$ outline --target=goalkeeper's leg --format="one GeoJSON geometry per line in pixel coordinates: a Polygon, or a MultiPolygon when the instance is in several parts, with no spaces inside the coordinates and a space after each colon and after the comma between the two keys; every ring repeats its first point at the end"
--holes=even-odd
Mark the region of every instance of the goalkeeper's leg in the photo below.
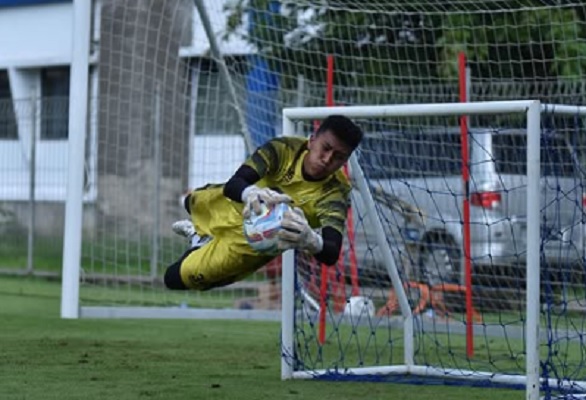
{"type": "Polygon", "coordinates": [[[211,236],[199,236],[196,231],[191,221],[186,219],[177,221],[172,225],[172,229],[175,233],[188,239],[190,248],[198,248],[206,244],[211,240],[211,236]]]}
{"type": "Polygon", "coordinates": [[[234,245],[228,240],[220,240],[215,236],[210,242],[199,248],[193,248],[189,250],[175,263],[169,266],[165,274],[165,284],[169,289],[182,290],[188,289],[204,291],[214,288],[228,285],[242,279],[270,261],[273,257],[259,255],[241,254],[235,250],[234,245]]]}
{"type": "Polygon", "coordinates": [[[212,238],[208,236],[200,237],[196,232],[191,221],[186,220],[178,221],[173,224],[173,231],[178,234],[189,239],[189,247],[185,253],[174,263],[167,268],[164,278],[164,282],[166,287],[173,290],[185,290],[189,288],[183,283],[181,276],[181,264],[190,254],[210,242],[212,238]]]}
{"type": "Polygon", "coordinates": [[[164,283],[167,288],[173,290],[187,290],[188,288],[182,281],[180,272],[181,264],[185,258],[198,249],[199,248],[190,248],[174,263],[169,266],[166,271],[164,277],[164,283]]]}
{"type": "MultiPolygon", "coordinates": [[[[188,239],[189,244],[191,248],[198,248],[202,246],[211,240],[211,237],[207,236],[199,236],[196,231],[192,221],[188,219],[183,219],[185,220],[180,220],[173,223],[172,228],[173,232],[188,239]]],[[[191,195],[189,193],[184,199],[184,207],[188,214],[190,214],[190,199],[191,195]]]]}

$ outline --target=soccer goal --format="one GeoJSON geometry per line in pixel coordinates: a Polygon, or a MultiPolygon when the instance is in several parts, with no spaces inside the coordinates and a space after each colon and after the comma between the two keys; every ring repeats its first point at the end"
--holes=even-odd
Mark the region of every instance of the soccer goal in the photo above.
{"type": "Polygon", "coordinates": [[[356,119],[367,135],[349,164],[354,188],[347,250],[335,267],[318,266],[301,256],[286,254],[283,267],[282,346],[282,378],[312,378],[415,382],[423,380],[526,387],[527,399],[539,399],[540,393],[565,395],[586,390],[583,370],[585,306],[583,172],[571,146],[572,136],[583,133],[575,119],[586,115],[585,107],[542,105],[538,100],[470,103],[340,107],[292,108],[283,109],[283,132],[298,132],[313,121],[337,112],[356,119]]]}

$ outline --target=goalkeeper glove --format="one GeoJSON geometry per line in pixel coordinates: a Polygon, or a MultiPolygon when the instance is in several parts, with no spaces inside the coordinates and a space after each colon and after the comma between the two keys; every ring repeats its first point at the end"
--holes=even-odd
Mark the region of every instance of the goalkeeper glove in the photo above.
{"type": "Polygon", "coordinates": [[[320,234],[313,230],[306,219],[303,212],[300,208],[294,208],[294,210],[285,212],[283,219],[281,222],[282,229],[278,232],[278,246],[280,250],[296,249],[314,254],[321,252],[323,248],[323,240],[320,234]]]}
{"type": "Polygon", "coordinates": [[[242,213],[244,218],[250,217],[251,213],[260,214],[262,211],[262,203],[268,207],[281,203],[289,203],[293,200],[289,196],[268,188],[260,188],[254,185],[249,185],[242,193],[242,201],[244,204],[244,208],[242,213]]]}

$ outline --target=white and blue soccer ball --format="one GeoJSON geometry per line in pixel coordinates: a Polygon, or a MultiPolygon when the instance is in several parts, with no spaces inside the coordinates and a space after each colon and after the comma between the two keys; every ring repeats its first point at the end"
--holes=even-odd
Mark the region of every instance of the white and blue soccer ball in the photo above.
{"type": "Polygon", "coordinates": [[[344,311],[344,316],[354,322],[362,319],[366,321],[375,316],[375,307],[373,302],[370,298],[362,296],[351,296],[347,301],[344,311]]]}
{"type": "Polygon", "coordinates": [[[267,255],[277,255],[282,252],[278,249],[278,233],[282,228],[282,222],[285,212],[291,210],[290,206],[284,203],[280,203],[272,207],[262,206],[262,212],[259,214],[252,213],[250,217],[245,219],[243,223],[244,235],[251,247],[258,252],[267,255]]]}

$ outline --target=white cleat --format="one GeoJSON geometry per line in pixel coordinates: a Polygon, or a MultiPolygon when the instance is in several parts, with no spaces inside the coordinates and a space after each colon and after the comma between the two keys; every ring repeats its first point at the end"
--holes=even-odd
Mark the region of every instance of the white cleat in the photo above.
{"type": "Polygon", "coordinates": [[[189,220],[180,220],[173,223],[172,228],[173,232],[188,239],[191,248],[199,248],[208,243],[212,239],[210,236],[206,236],[200,237],[197,233],[194,227],[192,222],[189,220]]]}
{"type": "Polygon", "coordinates": [[[191,239],[196,233],[195,229],[192,222],[189,220],[181,220],[174,223],[173,222],[172,228],[173,232],[177,234],[186,238],[191,239]]]}

